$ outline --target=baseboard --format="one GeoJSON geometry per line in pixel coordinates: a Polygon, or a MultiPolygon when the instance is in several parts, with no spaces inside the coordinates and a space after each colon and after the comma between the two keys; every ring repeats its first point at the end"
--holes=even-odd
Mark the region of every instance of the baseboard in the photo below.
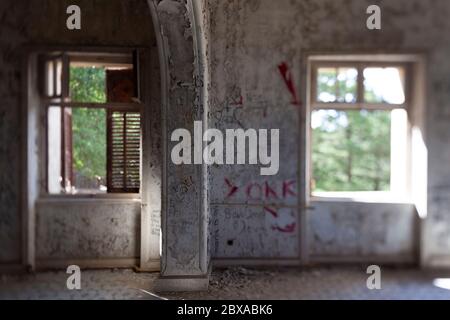
{"type": "Polygon", "coordinates": [[[244,266],[258,266],[256,267],[275,266],[297,266],[301,265],[300,259],[281,259],[259,258],[214,258],[212,261],[214,267],[221,267],[244,266]]]}
{"type": "Polygon", "coordinates": [[[137,265],[134,269],[138,272],[159,272],[160,270],[161,262],[160,264],[160,259],[156,259],[154,260],[150,260],[143,262],[141,261],[139,265],[137,265]]]}
{"type": "Polygon", "coordinates": [[[26,266],[19,264],[0,264],[0,274],[18,274],[22,273],[27,272],[27,270],[26,266]]]}
{"type": "Polygon", "coordinates": [[[36,261],[36,270],[41,271],[53,269],[65,269],[71,265],[76,265],[83,269],[98,269],[121,268],[134,268],[139,265],[139,258],[125,258],[103,259],[40,259],[36,261]]]}
{"type": "Polygon", "coordinates": [[[426,257],[422,263],[422,268],[430,270],[446,270],[450,269],[450,256],[448,255],[431,255],[426,257]]]}
{"type": "Polygon", "coordinates": [[[317,255],[311,255],[309,258],[309,265],[320,264],[354,264],[358,263],[369,264],[373,264],[398,265],[418,265],[419,263],[418,259],[411,255],[401,255],[391,256],[389,255],[381,256],[331,256],[325,255],[321,256],[317,255]]]}
{"type": "Polygon", "coordinates": [[[288,259],[266,258],[213,258],[213,267],[231,267],[235,266],[262,267],[273,267],[296,266],[324,264],[343,264],[368,263],[391,264],[401,264],[399,265],[407,264],[409,265],[418,264],[417,259],[410,255],[384,256],[352,256],[312,255],[308,257],[308,264],[303,264],[299,258],[288,259]]]}

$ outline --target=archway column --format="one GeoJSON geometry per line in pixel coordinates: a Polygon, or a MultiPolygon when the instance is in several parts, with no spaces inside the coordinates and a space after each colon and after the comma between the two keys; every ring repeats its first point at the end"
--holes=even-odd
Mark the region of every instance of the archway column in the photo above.
{"type": "Polygon", "coordinates": [[[170,155],[173,144],[170,140],[172,132],[180,127],[190,130],[193,137],[194,121],[202,121],[206,130],[207,104],[205,94],[205,57],[203,29],[198,15],[203,11],[203,1],[186,1],[166,0],[148,0],[152,12],[158,44],[161,79],[163,162],[162,175],[161,229],[162,235],[161,276],[157,284],[156,291],[207,290],[209,274],[208,231],[207,172],[204,165],[176,165],[172,163],[170,155]]]}

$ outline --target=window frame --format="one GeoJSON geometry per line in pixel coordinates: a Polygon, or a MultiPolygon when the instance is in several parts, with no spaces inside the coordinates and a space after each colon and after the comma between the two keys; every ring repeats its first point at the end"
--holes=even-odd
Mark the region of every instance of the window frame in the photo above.
{"type": "MultiPolygon", "coordinates": [[[[49,49],[44,51],[39,50],[38,55],[47,58],[62,58],[61,90],[61,94],[50,96],[43,94],[43,82],[47,80],[43,75],[42,71],[43,62],[39,61],[39,70],[37,80],[39,83],[40,105],[39,111],[41,119],[39,157],[41,159],[40,170],[40,199],[63,199],[67,200],[86,199],[96,199],[141,200],[142,185],[143,139],[144,133],[143,125],[145,110],[145,103],[142,102],[141,73],[139,69],[139,57],[140,53],[145,51],[145,48],[87,48],[84,50],[75,50],[71,48],[59,48],[54,50],[49,49]],[[94,192],[90,193],[50,193],[48,187],[48,164],[49,160],[48,143],[48,109],[53,106],[63,108],[90,108],[106,110],[111,109],[125,111],[139,111],[141,115],[141,142],[140,165],[140,185],[139,192],[128,192],[98,193],[94,192]],[[124,64],[124,56],[132,57],[133,61],[132,64],[137,68],[135,77],[136,81],[136,90],[137,100],[129,103],[113,102],[98,103],[94,102],[77,102],[71,101],[69,84],[70,80],[70,64],[72,61],[86,63],[95,63],[120,64],[124,64]],[[137,61],[134,61],[133,53],[137,52],[137,61]]],[[[56,87],[56,81],[54,81],[54,87],[56,87]]]]}
{"type": "Polygon", "coordinates": [[[310,110],[326,109],[347,110],[359,110],[363,109],[370,110],[379,110],[408,109],[409,97],[409,69],[410,67],[408,62],[381,62],[349,61],[329,60],[327,61],[315,61],[311,62],[310,87],[310,93],[311,99],[310,106],[310,110]],[[363,73],[364,69],[369,67],[382,68],[392,67],[401,68],[404,70],[404,85],[405,101],[401,104],[379,103],[364,102],[364,77],[363,73]],[[317,75],[318,69],[323,67],[336,68],[354,68],[358,71],[357,80],[357,93],[356,102],[325,102],[317,101],[317,75]]]}
{"type": "MultiPolygon", "coordinates": [[[[397,202],[404,203],[410,201],[410,182],[409,171],[411,167],[410,151],[411,128],[408,116],[411,103],[412,73],[412,62],[407,55],[362,55],[338,55],[308,56],[308,63],[307,82],[308,86],[307,95],[307,131],[306,164],[308,191],[307,198],[314,201],[331,201],[372,202],[378,203],[385,202],[393,203],[397,202]],[[314,192],[312,187],[313,177],[313,163],[312,159],[313,131],[311,124],[312,113],[317,110],[332,110],[330,109],[342,111],[360,110],[377,111],[392,111],[398,109],[404,109],[407,115],[406,124],[406,132],[404,132],[405,161],[404,166],[405,174],[404,189],[399,197],[392,191],[392,164],[391,168],[391,190],[387,191],[336,191],[314,192]],[[384,68],[391,67],[402,68],[404,73],[403,83],[405,99],[402,104],[364,102],[364,69],[368,67],[375,67],[384,68]],[[317,100],[317,82],[318,68],[355,68],[357,72],[357,96],[355,102],[323,102],[317,100]]],[[[392,137],[391,133],[391,165],[392,163],[392,137]]]]}

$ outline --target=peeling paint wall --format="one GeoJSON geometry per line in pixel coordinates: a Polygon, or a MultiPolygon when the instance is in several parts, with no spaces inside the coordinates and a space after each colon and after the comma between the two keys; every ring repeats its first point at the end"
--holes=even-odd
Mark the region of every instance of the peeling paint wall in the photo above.
{"type": "Polygon", "coordinates": [[[92,259],[134,259],[139,256],[140,222],[140,202],[119,201],[105,200],[100,201],[96,200],[72,201],[67,203],[55,202],[49,201],[38,201],[37,210],[36,258],[38,262],[44,262],[48,260],[76,259],[81,260],[92,259]]]}
{"type": "Polygon", "coordinates": [[[171,134],[175,129],[183,128],[193,132],[194,122],[205,119],[205,80],[204,76],[205,60],[205,48],[200,44],[205,40],[204,35],[206,31],[200,27],[203,20],[202,16],[197,14],[204,12],[198,1],[184,1],[164,0],[157,2],[157,13],[159,18],[162,37],[161,45],[166,50],[161,62],[166,83],[163,83],[163,102],[165,142],[166,158],[163,197],[164,208],[162,216],[162,226],[163,234],[161,272],[163,276],[193,276],[206,275],[208,271],[208,243],[207,239],[208,231],[208,206],[205,202],[207,184],[204,165],[190,165],[176,166],[170,159],[170,152],[175,143],[170,141],[171,134]]]}
{"type": "MultiPolygon", "coordinates": [[[[313,261],[383,257],[393,260],[411,261],[417,254],[417,213],[411,205],[389,204],[314,203],[304,220],[302,169],[305,160],[301,158],[306,90],[303,57],[308,52],[422,52],[427,59],[426,137],[429,161],[429,195],[428,216],[423,228],[422,245],[425,264],[450,266],[450,168],[450,104],[450,45],[445,36],[450,33],[450,3],[444,0],[395,0],[388,1],[372,0],[152,0],[148,1],[94,0],[65,1],[35,0],[24,2],[5,0],[0,3],[0,93],[3,98],[0,110],[0,263],[19,263],[21,258],[20,179],[20,160],[21,82],[21,45],[52,45],[141,46],[156,48],[148,3],[155,5],[161,37],[159,45],[162,77],[161,117],[162,133],[161,152],[165,160],[162,180],[163,276],[198,275],[206,274],[210,255],[214,258],[299,259],[305,249],[313,261]],[[192,132],[194,120],[204,120],[204,126],[221,129],[280,128],[280,172],[274,176],[261,176],[258,166],[235,165],[213,166],[176,166],[170,162],[170,135],[175,129],[186,128],[192,132]],[[68,31],[65,27],[65,9],[68,4],[79,4],[83,9],[82,31],[68,31]],[[372,3],[382,7],[382,31],[366,30],[366,9],[372,3]]],[[[138,245],[135,207],[119,209],[130,214],[118,216],[106,205],[98,217],[91,217],[73,208],[61,215],[58,208],[41,205],[38,220],[38,258],[72,258],[86,254],[86,258],[136,255],[138,245]],[[86,222],[90,226],[103,224],[104,242],[89,228],[80,230],[86,222]],[[58,241],[52,237],[71,230],[81,233],[58,241]],[[126,230],[117,229],[116,221],[126,226],[126,230]]]]}
{"type": "MultiPolygon", "coordinates": [[[[21,112],[24,93],[21,86],[25,76],[22,72],[23,46],[49,46],[54,45],[83,46],[129,46],[152,47],[156,46],[148,3],[144,0],[121,1],[117,0],[89,0],[61,1],[39,0],[21,1],[5,0],[0,2],[0,93],[2,100],[0,109],[0,264],[20,264],[22,255],[22,225],[20,208],[21,156],[21,123],[24,119],[21,112]],[[78,4],[82,10],[82,29],[78,31],[69,31],[66,27],[66,8],[72,4],[78,4]]],[[[57,222],[45,224],[56,213],[56,208],[46,208],[38,219],[41,224],[38,228],[39,235],[37,247],[41,257],[73,257],[84,250],[82,242],[68,243],[72,235],[67,238],[61,237],[50,240],[50,235],[60,235],[69,229],[58,229],[58,222],[82,228],[84,219],[90,223],[98,223],[101,228],[103,221],[89,216],[72,215],[69,211],[59,212],[57,222]],[[45,231],[46,225],[50,228],[47,235],[45,231]]],[[[103,232],[111,231],[111,235],[124,238],[109,243],[110,247],[106,250],[103,244],[98,246],[105,252],[92,252],[93,255],[102,255],[137,256],[135,238],[136,226],[134,222],[136,209],[130,211],[132,221],[121,226],[111,224],[103,232]],[[115,248],[121,241],[131,241],[129,248],[122,252],[120,248],[115,248]],[[120,231],[116,228],[127,228],[120,231]]],[[[89,241],[100,241],[97,234],[89,233],[83,234],[84,229],[78,229],[80,238],[89,241]]],[[[102,217],[109,221],[106,217],[111,212],[105,209],[102,217]]],[[[111,213],[111,219],[116,219],[117,215],[111,213]]]]}
{"type": "MultiPolygon", "coordinates": [[[[194,16],[196,21],[197,29],[196,48],[197,46],[197,57],[199,65],[198,76],[200,80],[199,99],[198,103],[203,107],[202,120],[204,124],[204,129],[208,128],[209,104],[211,86],[210,51],[211,33],[209,0],[203,0],[193,3],[194,16]]],[[[208,267],[211,262],[211,254],[212,248],[211,243],[212,235],[210,199],[211,199],[210,176],[209,166],[203,166],[202,178],[203,182],[202,199],[203,197],[203,208],[206,218],[203,224],[205,232],[202,236],[206,239],[206,263],[208,267]]]]}
{"type": "Polygon", "coordinates": [[[302,244],[310,254],[311,261],[328,256],[331,260],[388,256],[394,261],[396,255],[404,257],[405,262],[416,258],[418,233],[414,226],[418,219],[414,208],[408,205],[380,205],[341,203],[311,203],[315,209],[307,212],[306,227],[299,229],[299,219],[303,208],[301,194],[304,190],[301,183],[303,159],[299,159],[302,140],[301,117],[306,95],[303,55],[309,52],[343,53],[348,52],[424,53],[428,61],[427,81],[428,87],[426,113],[429,166],[429,209],[423,236],[426,256],[443,256],[449,266],[450,203],[449,192],[450,171],[449,88],[450,64],[448,60],[450,47],[446,38],[450,30],[448,1],[398,0],[391,1],[331,0],[271,0],[229,1],[211,0],[211,69],[210,126],[224,130],[228,128],[280,128],[280,153],[281,165],[279,175],[271,177],[260,177],[256,166],[224,166],[211,168],[211,199],[213,235],[213,257],[220,258],[299,258],[302,244]],[[382,31],[369,31],[366,27],[366,8],[373,3],[382,7],[382,31]],[[292,181],[296,184],[288,187],[291,192],[283,193],[283,183],[292,181]],[[307,237],[302,238],[301,230],[307,230],[307,237]]]}

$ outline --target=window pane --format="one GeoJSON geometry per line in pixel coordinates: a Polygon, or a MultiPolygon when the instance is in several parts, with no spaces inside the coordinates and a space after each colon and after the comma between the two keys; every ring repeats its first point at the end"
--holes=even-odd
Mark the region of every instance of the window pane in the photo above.
{"type": "Polygon", "coordinates": [[[353,68],[319,68],[317,76],[317,101],[323,102],[355,103],[357,96],[357,69],[353,68]]]}
{"type": "Polygon", "coordinates": [[[402,68],[390,67],[385,68],[375,67],[364,68],[364,96],[365,102],[374,103],[401,104],[405,102],[404,81],[404,71],[402,68]]]}
{"type": "Polygon", "coordinates": [[[45,63],[45,77],[46,75],[45,82],[46,82],[45,93],[47,97],[51,97],[55,96],[55,91],[54,93],[55,86],[54,71],[55,65],[54,61],[50,60],[45,63]]]}
{"type": "Polygon", "coordinates": [[[349,111],[327,110],[317,110],[312,113],[312,127],[313,131],[312,154],[313,172],[312,191],[320,192],[327,191],[388,191],[390,187],[390,143],[391,111],[375,111],[359,110],[349,111]]]}
{"type": "Polygon", "coordinates": [[[62,192],[62,178],[61,174],[62,170],[61,158],[62,144],[62,117],[61,108],[57,106],[48,107],[47,120],[48,125],[47,130],[48,161],[47,166],[47,178],[48,192],[51,194],[58,194],[62,192]]]}
{"type": "Polygon", "coordinates": [[[85,193],[106,192],[106,168],[107,164],[106,155],[106,111],[103,109],[79,108],[72,108],[72,115],[73,149],[73,177],[74,193],[85,193]]]}
{"type": "Polygon", "coordinates": [[[56,60],[55,59],[56,75],[56,94],[57,96],[61,96],[62,94],[62,84],[61,79],[62,81],[62,75],[63,63],[61,58],[60,58],[56,60]]]}
{"type": "Polygon", "coordinates": [[[104,67],[88,66],[75,66],[71,63],[70,72],[70,96],[73,102],[106,103],[106,82],[105,78],[106,73],[104,67]]]}

